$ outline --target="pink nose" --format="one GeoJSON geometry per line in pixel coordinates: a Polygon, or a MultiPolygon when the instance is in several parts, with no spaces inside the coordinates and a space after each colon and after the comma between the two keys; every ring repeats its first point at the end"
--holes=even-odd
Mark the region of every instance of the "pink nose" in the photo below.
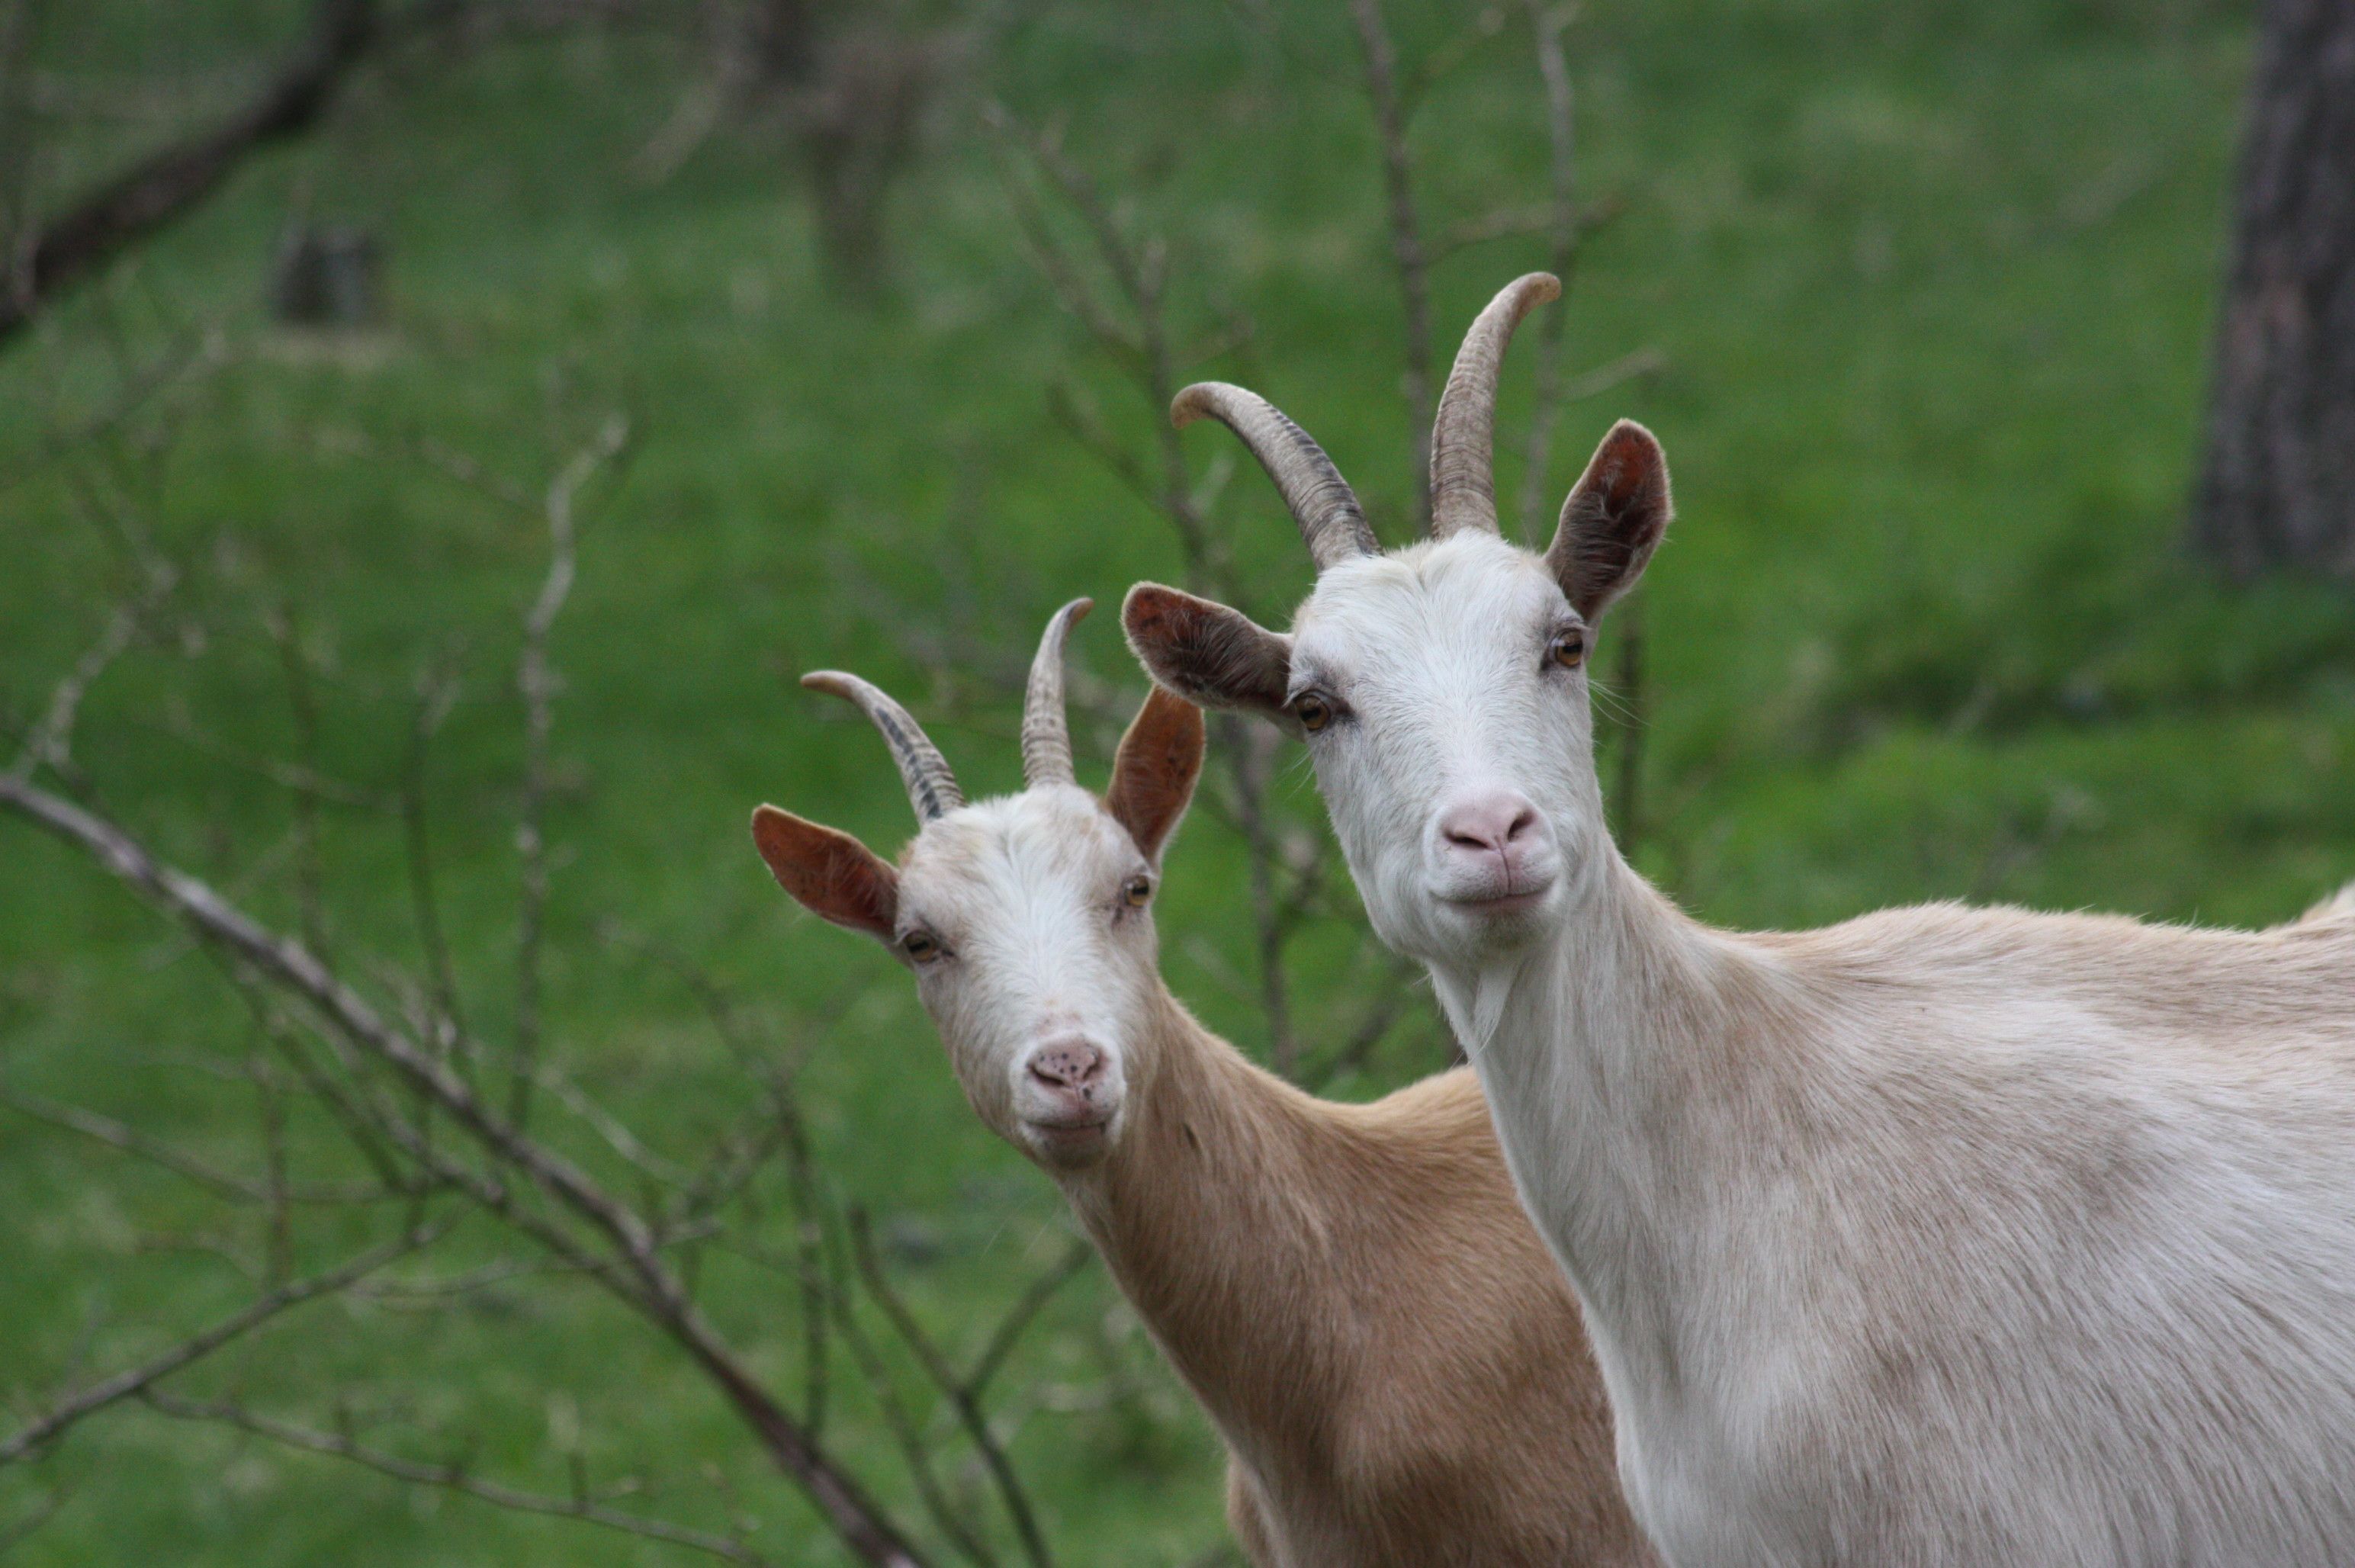
{"type": "Polygon", "coordinates": [[[1027,1068],[1032,1077],[1053,1089],[1083,1093],[1105,1076],[1105,1060],[1100,1049],[1082,1040],[1066,1039],[1048,1043],[1031,1056],[1027,1068]]]}
{"type": "Polygon", "coordinates": [[[1438,830],[1450,853],[1482,859],[1493,855],[1508,863],[1535,834],[1540,821],[1535,806],[1518,792],[1495,791],[1460,800],[1446,810],[1438,822],[1438,830]]]}

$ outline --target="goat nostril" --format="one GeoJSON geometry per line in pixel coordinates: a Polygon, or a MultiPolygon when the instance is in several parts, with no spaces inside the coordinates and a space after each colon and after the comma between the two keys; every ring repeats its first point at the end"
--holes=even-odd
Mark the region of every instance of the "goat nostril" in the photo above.
{"type": "Polygon", "coordinates": [[[1084,1089],[1094,1084],[1105,1075],[1105,1062],[1103,1053],[1092,1045],[1078,1044],[1052,1047],[1037,1053],[1028,1063],[1029,1075],[1042,1083],[1057,1088],[1084,1089]]]}
{"type": "Polygon", "coordinates": [[[1439,836],[1448,849],[1477,855],[1508,855],[1515,845],[1542,832],[1542,819],[1533,804],[1516,793],[1505,792],[1463,801],[1448,809],[1436,823],[1439,836]]]}

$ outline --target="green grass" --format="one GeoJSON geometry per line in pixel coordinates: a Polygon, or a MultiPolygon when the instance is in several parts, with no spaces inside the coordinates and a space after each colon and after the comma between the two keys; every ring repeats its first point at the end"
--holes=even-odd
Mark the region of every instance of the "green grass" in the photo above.
{"type": "MultiPolygon", "coordinates": [[[[174,617],[92,694],[78,754],[110,807],[277,920],[293,918],[286,795],[172,732],[174,715],[250,751],[287,751],[295,732],[265,613],[291,598],[325,675],[323,765],[378,788],[399,779],[417,670],[446,662],[462,684],[429,774],[445,912],[474,1013],[494,1033],[507,1018],[516,619],[544,568],[541,526],[416,460],[421,446],[466,453],[528,492],[615,410],[637,438],[623,480],[591,491],[578,592],[562,623],[550,1031],[568,1067],[666,1150],[690,1160],[741,1106],[741,1082],[681,987],[598,939],[609,922],[660,938],[732,983],[779,1037],[815,1040],[802,1083],[829,1168],[900,1236],[901,1275],[929,1323],[967,1348],[1060,1234],[1053,1190],[970,1116],[901,976],[877,951],[794,914],[748,850],[745,811],[768,797],[892,846],[910,826],[873,736],[791,685],[806,667],[853,667],[936,709],[890,624],[903,613],[1018,648],[1061,599],[1178,570],[1167,531],[1057,431],[1044,390],[1070,377],[1142,448],[1158,417],[1093,361],[1028,264],[966,100],[949,101],[893,208],[894,278],[872,307],[819,292],[805,204],[775,142],[732,131],[651,189],[627,171],[684,80],[671,50],[636,37],[529,45],[370,80],[324,136],[243,172],[218,201],[0,357],[0,694],[20,720],[95,632],[125,575],[89,507],[135,515],[186,568],[174,617]],[[272,332],[258,304],[271,242],[302,193],[323,216],[369,221],[389,242],[390,319],[363,343],[326,352],[272,332]],[[110,446],[42,455],[188,332],[215,330],[217,365],[163,393],[110,446]]],[[[1669,368],[1566,415],[1554,490],[1613,415],[1644,418],[1668,445],[1681,515],[1648,589],[1645,867],[1704,917],[1748,924],[1812,924],[1893,902],[1956,895],[2243,923],[2286,918],[2355,870],[2355,630],[2343,588],[2219,585],[2179,554],[2248,24],[2236,7],[2106,0],[1595,0],[1571,33],[1585,189],[1628,204],[1581,261],[1569,339],[1582,366],[1656,346],[1669,368]]],[[[1341,16],[1284,9],[1273,37],[1220,8],[1071,5],[1006,17],[959,73],[1065,133],[1137,229],[1169,238],[1180,320],[1246,312],[1253,339],[1205,370],[1260,384],[1329,445],[1396,538],[1409,511],[1397,322],[1372,147],[1341,16]]],[[[579,1425],[593,1469],[650,1468],[682,1517],[741,1508],[786,1562],[838,1560],[694,1377],[589,1292],[551,1285],[428,1317],[330,1305],[190,1381],[316,1416],[337,1381],[421,1428],[477,1433],[487,1468],[560,1491],[550,1433],[579,1425]]],[[[0,1530],[50,1481],[77,1492],[22,1560],[260,1564],[679,1561],[573,1525],[527,1520],[123,1411],[89,1424],[34,1475],[0,1472],[0,1530]]],[[[251,1105],[192,1064],[245,1052],[251,1028],[208,964],[88,867],[21,825],[0,824],[0,1060],[13,1086],[94,1105],[231,1162],[250,1156],[251,1105]]],[[[112,1367],[238,1301],[242,1282],[215,1256],[142,1244],[194,1229],[250,1242],[254,1229],[136,1166],[11,1115],[0,1130],[0,1386],[21,1416],[68,1368],[112,1367]]],[[[1216,1446],[1094,1273],[1040,1323],[1009,1378],[1095,1387],[1114,1366],[1146,1396],[1028,1421],[1017,1445],[1065,1561],[1178,1563],[1220,1539],[1216,1446]]],[[[1432,91],[1414,146],[1433,223],[1540,197],[1545,157],[1535,74],[1517,20],[1432,91]]],[[[57,14],[44,66],[83,85],[218,78],[295,8],[104,5],[57,14]]],[[[1255,1048],[1234,842],[1199,820],[1175,849],[1164,923],[1172,983],[1217,1027],[1255,1048]]],[[[415,953],[399,838],[363,813],[328,812],[334,932],[346,953],[415,953]]],[[[1306,583],[1305,561],[1254,474],[1234,481],[1238,546],[1272,617],[1306,583]]],[[[720,1275],[703,1282],[714,1312],[774,1376],[794,1378],[792,1320],[773,1282],[720,1275]]],[[[1434,274],[1442,335],[1544,252],[1534,240],[1466,251],[1434,274]]],[[[970,787],[1016,778],[1006,711],[939,731],[970,787]]],[[[91,173],[139,138],[112,120],[69,141],[58,177],[91,173]]],[[[890,1473],[886,1439],[855,1401],[835,1434],[861,1467],[890,1473]]],[[[1081,663],[1142,689],[1103,618],[1077,637],[1081,663]]],[[[1401,52],[1427,55],[1453,8],[1399,5],[1401,52]]],[[[1519,365],[1502,417],[1517,437],[1529,392],[1519,365]]]]}

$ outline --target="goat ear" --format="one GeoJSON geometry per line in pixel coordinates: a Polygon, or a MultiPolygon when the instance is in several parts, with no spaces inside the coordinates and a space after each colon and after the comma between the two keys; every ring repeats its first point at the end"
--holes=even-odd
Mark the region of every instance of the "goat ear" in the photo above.
{"type": "Polygon", "coordinates": [[[1202,765],[1205,745],[1204,722],[1199,707],[1156,686],[1121,741],[1104,800],[1106,810],[1125,827],[1147,860],[1158,864],[1162,848],[1187,808],[1202,765]]]}
{"type": "Polygon", "coordinates": [[[1251,710],[1290,727],[1292,721],[1285,702],[1289,677],[1290,638],[1265,630],[1238,611],[1149,581],[1133,586],[1123,603],[1122,623],[1132,650],[1156,681],[1175,694],[1200,706],[1251,710]]]}
{"type": "Polygon", "coordinates": [[[1637,581],[1669,523],[1672,508],[1668,466],[1658,441],[1642,425],[1623,419],[1606,434],[1562,507],[1556,535],[1545,559],[1573,608],[1590,624],[1637,581]]]}
{"type": "Polygon", "coordinates": [[[769,805],[756,808],[751,823],[754,843],[780,885],[805,908],[834,923],[890,942],[895,931],[898,872],[849,835],[805,820],[769,805]]]}

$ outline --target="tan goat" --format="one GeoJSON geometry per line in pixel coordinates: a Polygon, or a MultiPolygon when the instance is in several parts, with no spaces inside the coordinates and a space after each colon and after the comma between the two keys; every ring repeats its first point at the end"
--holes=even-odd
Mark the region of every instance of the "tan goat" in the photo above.
{"type": "Polygon", "coordinates": [[[1317,1100],[1258,1068],[1190,1017],[1159,978],[1151,908],[1162,848],[1188,804],[1202,760],[1202,719],[1193,706],[1156,690],[1129,729],[1102,801],[1075,785],[1062,706],[1061,645],[1085,600],[1059,612],[1041,641],[1022,725],[1027,790],[967,806],[945,763],[904,709],[864,680],[828,673],[805,682],[858,702],[890,743],[922,827],[896,869],[847,836],[764,805],[753,816],[755,842],[781,885],[818,915],[877,937],[910,966],[976,1114],[1053,1176],[1158,1344],[1209,1413],[1230,1451],[1229,1516],[1238,1541],[1261,1568],[1370,1568],[1377,1564],[1550,1568],[1654,1562],[1617,1490],[1611,1419],[1573,1297],[1516,1201],[1476,1082],[1458,1069],[1362,1106],[1317,1100]]]}

